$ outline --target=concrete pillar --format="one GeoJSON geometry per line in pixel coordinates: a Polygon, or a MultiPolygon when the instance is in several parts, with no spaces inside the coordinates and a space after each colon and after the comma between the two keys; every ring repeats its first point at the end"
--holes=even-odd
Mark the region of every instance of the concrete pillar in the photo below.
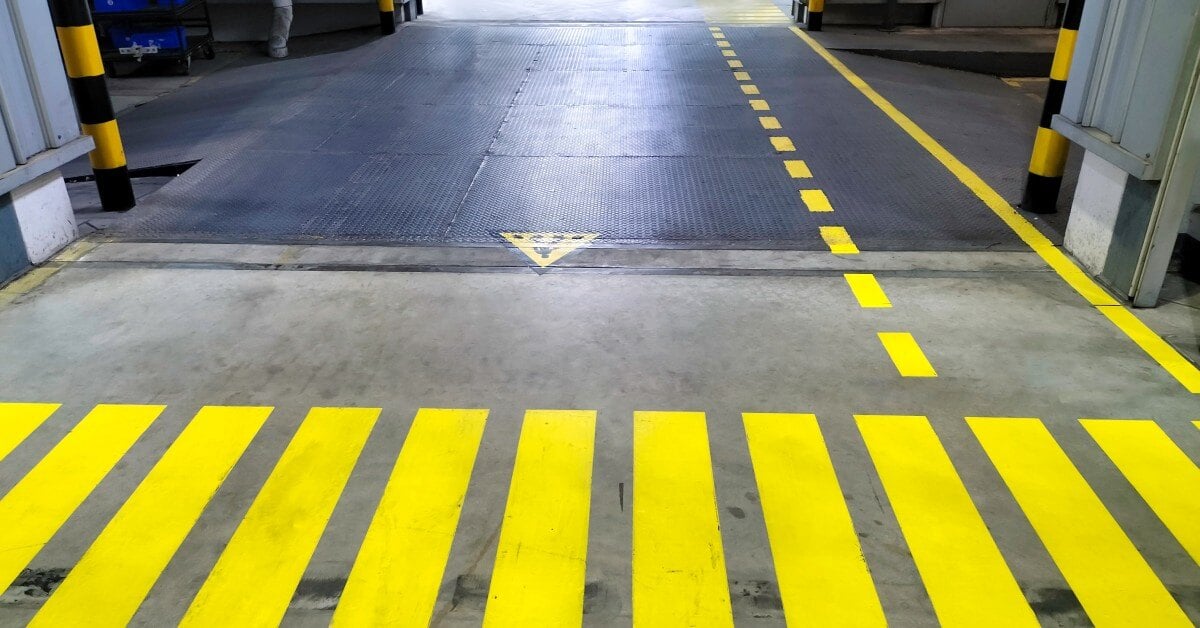
{"type": "Polygon", "coordinates": [[[78,237],[77,227],[65,184],[60,172],[51,172],[17,188],[8,194],[0,195],[0,282],[4,282],[23,272],[31,266],[45,261],[78,237]]]}

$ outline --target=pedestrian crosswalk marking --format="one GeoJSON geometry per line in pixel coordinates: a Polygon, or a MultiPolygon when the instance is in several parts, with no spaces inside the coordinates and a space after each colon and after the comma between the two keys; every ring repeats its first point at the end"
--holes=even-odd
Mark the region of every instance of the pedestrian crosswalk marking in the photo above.
{"type": "Polygon", "coordinates": [[[743,419],[786,618],[793,624],[860,626],[886,626],[886,620],[828,452],[815,416],[796,414],[748,414],[743,419]]]}
{"type": "Polygon", "coordinates": [[[539,268],[546,268],[575,251],[590,244],[599,237],[599,233],[563,233],[541,232],[502,232],[501,236],[527,257],[539,268]]]}
{"type": "Polygon", "coordinates": [[[431,618],[488,415],[488,410],[423,409],[418,412],[399,455],[344,589],[333,620],[336,626],[393,625],[427,625],[431,618]]]}
{"type": "Polygon", "coordinates": [[[1196,563],[1200,565],[1200,470],[1157,424],[1148,420],[1109,420],[1091,419],[1080,422],[1190,555],[1196,563]]]}
{"type": "Polygon", "coordinates": [[[583,600],[587,555],[594,439],[597,413],[589,411],[528,411],[520,437],[483,625],[489,627],[522,626],[577,626],[583,623],[583,600]]]}
{"type": "Polygon", "coordinates": [[[1035,418],[967,418],[969,425],[1091,620],[1097,626],[1115,625],[1167,627],[1192,625],[1181,609],[1043,424],[1035,418]]]}
{"type": "Polygon", "coordinates": [[[86,416],[0,500],[0,580],[5,588],[14,581],[20,573],[132,446],[163,410],[164,406],[112,405],[105,404],[97,406],[86,416]]]}
{"type": "Polygon", "coordinates": [[[634,417],[633,580],[633,624],[637,626],[702,626],[714,628],[733,625],[722,540],[720,534],[705,415],[697,412],[636,412],[634,417]]]}
{"type": "MultiPolygon", "coordinates": [[[[121,625],[129,622],[168,564],[194,558],[175,554],[224,478],[252,449],[270,409],[205,407],[181,432],[74,566],[53,564],[68,573],[34,617],[34,625],[121,625]]],[[[435,603],[449,590],[444,572],[484,432],[487,410],[421,410],[416,416],[334,610],[334,623],[341,625],[426,625],[432,620],[435,603]]],[[[634,414],[633,495],[619,491],[621,508],[633,507],[633,620],[638,624],[732,625],[732,615],[705,417],[699,412],[638,412],[634,414]]],[[[184,618],[191,624],[278,625],[376,420],[378,410],[317,408],[303,423],[252,503],[184,618]]],[[[488,625],[579,624],[584,613],[582,584],[587,562],[596,412],[528,411],[495,552],[488,603],[481,608],[488,625]]],[[[783,609],[789,623],[831,624],[820,617],[853,618],[853,625],[882,625],[878,596],[855,534],[856,529],[815,416],[808,414],[745,414],[743,423],[783,609]]],[[[1027,603],[930,423],[923,417],[858,416],[857,423],[890,505],[938,618],[946,625],[1030,624],[1027,603]]],[[[981,445],[1095,625],[1189,625],[1183,611],[1039,420],[967,419],[981,445]]],[[[42,572],[52,544],[76,541],[51,538],[162,412],[162,406],[100,406],[83,418],[0,502],[0,531],[9,547],[0,556],[10,582],[25,565],[42,572]]],[[[1084,427],[1165,524],[1188,553],[1195,547],[1195,463],[1152,421],[1083,420],[1084,427]]],[[[476,480],[491,482],[502,477],[490,468],[476,480]]],[[[714,469],[729,469],[727,457],[714,469]]]]}
{"type": "Polygon", "coordinates": [[[197,414],[125,503],[35,617],[30,626],[127,625],[164,568],[180,546],[207,504],[267,418],[272,408],[205,407],[197,414]]]}
{"type": "Polygon", "coordinates": [[[954,467],[927,418],[919,416],[857,416],[856,420],[939,620],[944,626],[1039,626],[1038,622],[954,467]]]}
{"type": "Polygon", "coordinates": [[[379,414],[379,409],[353,408],[314,408],[303,422],[260,491],[183,618],[182,626],[259,626],[278,625],[284,614],[363,446],[379,414]]]}
{"type": "Polygon", "coordinates": [[[59,408],[60,404],[30,403],[0,403],[0,461],[5,458],[59,408]]]}

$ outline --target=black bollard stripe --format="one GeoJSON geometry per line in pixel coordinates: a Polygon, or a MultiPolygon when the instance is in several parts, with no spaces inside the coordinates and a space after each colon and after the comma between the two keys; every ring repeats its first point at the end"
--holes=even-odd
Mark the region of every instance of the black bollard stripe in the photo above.
{"type": "Polygon", "coordinates": [[[1066,82],[1051,79],[1048,84],[1047,93],[1042,113],[1039,124],[1042,128],[1050,129],[1053,116],[1061,112],[1066,86],[1066,82]]]}
{"type": "Polygon", "coordinates": [[[87,125],[94,125],[104,123],[115,119],[115,114],[107,88],[105,77],[101,75],[97,76],[69,79],[70,85],[77,104],[78,115],[81,123],[87,125]]]}
{"type": "Polygon", "coordinates": [[[75,0],[50,0],[49,5],[53,24],[57,27],[67,27],[92,26],[92,20],[88,3],[75,0]]]}
{"type": "Polygon", "coordinates": [[[102,207],[107,211],[123,211],[133,208],[136,204],[136,199],[132,188],[129,171],[126,165],[114,168],[94,169],[97,187],[102,207]]]}

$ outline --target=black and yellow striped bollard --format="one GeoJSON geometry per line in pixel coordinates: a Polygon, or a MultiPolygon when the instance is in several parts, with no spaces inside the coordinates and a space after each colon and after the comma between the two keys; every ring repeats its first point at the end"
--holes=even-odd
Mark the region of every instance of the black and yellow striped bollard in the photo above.
{"type": "Polygon", "coordinates": [[[87,0],[50,0],[51,11],[65,65],[83,132],[95,139],[95,147],[89,156],[95,177],[102,207],[105,211],[126,211],[136,205],[124,151],[107,85],[95,29],[93,25],[87,0]]]}
{"type": "Polygon", "coordinates": [[[395,9],[394,0],[378,0],[381,28],[382,35],[386,36],[396,33],[396,28],[395,9]]]}
{"type": "Polygon", "coordinates": [[[1061,112],[1066,85],[1069,75],[1085,0],[1069,0],[1065,12],[1064,18],[1052,64],[1046,98],[1035,141],[1021,207],[1027,211],[1042,214],[1055,213],[1069,149],[1069,143],[1066,138],[1051,129],[1052,118],[1061,112]]]}
{"type": "Polygon", "coordinates": [[[822,31],[823,16],[825,0],[809,0],[807,8],[806,30],[811,31],[822,31]]]}

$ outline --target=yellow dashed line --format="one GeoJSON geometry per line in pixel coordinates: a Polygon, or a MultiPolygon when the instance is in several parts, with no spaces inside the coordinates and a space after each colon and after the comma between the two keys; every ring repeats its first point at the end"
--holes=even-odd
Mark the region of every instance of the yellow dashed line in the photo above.
{"type": "Polygon", "coordinates": [[[752,109],[756,111],[769,111],[770,107],[767,101],[759,99],[753,99],[749,101],[749,103],[752,109]]]}
{"type": "Polygon", "coordinates": [[[720,40],[716,42],[718,47],[723,48],[729,48],[731,47],[731,43],[727,41],[723,40],[720,40]]]}
{"type": "Polygon", "coordinates": [[[715,32],[711,35],[716,39],[726,39],[726,37],[723,33],[719,32],[715,32]]]}
{"type": "Polygon", "coordinates": [[[747,81],[751,80],[750,74],[747,72],[741,71],[743,72],[734,72],[734,78],[739,81],[747,81]]]}
{"type": "Polygon", "coordinates": [[[812,178],[812,173],[805,161],[801,160],[785,160],[784,164],[790,176],[795,179],[808,178],[812,178]]]}
{"type": "Polygon", "coordinates": [[[738,69],[739,68],[743,68],[744,66],[743,62],[739,60],[732,60],[727,62],[730,68],[738,69]]]}
{"type": "Polygon", "coordinates": [[[775,130],[783,128],[778,120],[778,119],[772,116],[760,116],[759,121],[763,128],[769,130],[775,130]]]}
{"type": "Polygon", "coordinates": [[[834,209],[825,193],[821,190],[817,189],[800,190],[800,197],[810,212],[832,212],[834,209]]]}
{"type": "Polygon", "coordinates": [[[756,85],[742,85],[741,88],[744,94],[749,95],[758,95],[761,93],[759,89],[756,85]]]}
{"type": "Polygon", "coordinates": [[[860,252],[845,228],[840,226],[822,226],[820,230],[822,238],[828,245],[832,253],[837,254],[855,255],[860,252]]]}
{"type": "Polygon", "coordinates": [[[771,137],[770,140],[776,151],[781,152],[793,152],[797,149],[790,138],[781,136],[771,137]]]}
{"type": "Polygon", "coordinates": [[[872,309],[881,308],[891,308],[892,304],[873,274],[859,274],[849,273],[844,276],[854,295],[862,308],[872,309]]]}
{"type": "Polygon", "coordinates": [[[722,50],[722,54],[726,57],[735,57],[737,56],[735,51],[731,49],[725,49],[727,50],[722,50]]]}
{"type": "Polygon", "coordinates": [[[895,365],[901,376],[927,378],[938,377],[936,372],[911,334],[906,332],[881,332],[877,335],[895,365]]]}
{"type": "Polygon", "coordinates": [[[712,32],[721,32],[721,27],[713,26],[708,29],[712,32]]]}

